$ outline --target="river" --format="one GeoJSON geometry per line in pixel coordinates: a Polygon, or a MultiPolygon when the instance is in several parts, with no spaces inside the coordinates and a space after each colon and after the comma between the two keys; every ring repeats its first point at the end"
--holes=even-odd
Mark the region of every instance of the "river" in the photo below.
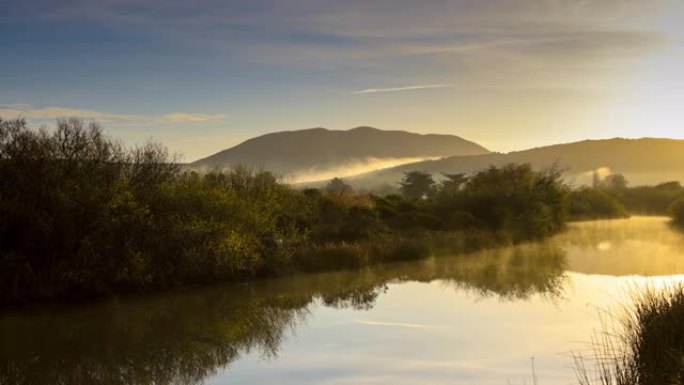
{"type": "Polygon", "coordinates": [[[135,298],[113,298],[89,304],[43,306],[0,314],[0,384],[474,384],[534,384],[545,385],[576,383],[570,352],[591,355],[591,338],[605,320],[615,316],[629,299],[629,292],[643,285],[660,285],[683,280],[684,268],[684,234],[670,228],[666,218],[636,216],[631,219],[574,223],[563,233],[541,242],[462,255],[375,266],[362,270],[306,275],[135,298]]]}

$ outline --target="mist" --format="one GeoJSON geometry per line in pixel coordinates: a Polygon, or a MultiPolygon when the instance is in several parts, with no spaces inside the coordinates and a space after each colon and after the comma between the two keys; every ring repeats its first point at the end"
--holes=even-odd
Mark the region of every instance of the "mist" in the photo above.
{"type": "Polygon", "coordinates": [[[371,157],[356,161],[348,162],[338,166],[322,169],[314,167],[304,171],[296,172],[285,176],[286,181],[293,184],[302,183],[308,183],[328,180],[337,177],[342,178],[349,177],[373,171],[394,167],[401,165],[429,160],[439,159],[439,157],[413,157],[391,158],[377,158],[371,157]]]}

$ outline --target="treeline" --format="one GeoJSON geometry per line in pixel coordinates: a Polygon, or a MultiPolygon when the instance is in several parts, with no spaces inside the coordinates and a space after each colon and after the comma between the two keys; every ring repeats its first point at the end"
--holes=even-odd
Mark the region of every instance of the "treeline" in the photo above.
{"type": "Polygon", "coordinates": [[[536,172],[526,165],[495,166],[469,177],[449,174],[440,184],[421,172],[408,173],[401,184],[402,195],[380,197],[355,193],[342,180],[333,180],[324,190],[294,190],[267,172],[254,172],[241,168],[225,172],[196,173],[184,170],[162,146],[153,143],[130,149],[105,136],[99,124],[72,120],[59,120],[55,129],[30,130],[23,120],[0,121],[0,302],[7,303],[43,299],[87,297],[106,293],[147,290],[288,273],[293,271],[355,266],[382,260],[419,258],[427,255],[415,242],[439,234],[453,234],[463,250],[549,235],[564,227],[566,190],[557,171],[536,172]],[[365,246],[373,244],[384,245],[369,253],[365,246]]]}
{"type": "Polygon", "coordinates": [[[619,174],[613,174],[601,179],[595,178],[592,186],[572,190],[569,195],[569,214],[571,219],[577,220],[607,218],[617,218],[626,217],[631,214],[642,215],[670,215],[677,221],[684,222],[684,189],[680,183],[675,181],[662,183],[654,186],[642,186],[630,187],[625,177],[619,174]]]}

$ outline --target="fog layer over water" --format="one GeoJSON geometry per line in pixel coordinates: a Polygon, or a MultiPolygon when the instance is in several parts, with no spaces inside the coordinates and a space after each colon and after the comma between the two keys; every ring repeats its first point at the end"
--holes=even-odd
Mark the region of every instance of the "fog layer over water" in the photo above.
{"type": "Polygon", "coordinates": [[[300,384],[515,384],[532,383],[531,356],[534,360],[538,384],[569,384],[575,381],[568,352],[588,350],[592,332],[600,328],[599,313],[621,307],[629,290],[644,284],[681,280],[684,269],[684,234],[671,230],[665,218],[635,218],[624,220],[572,223],[568,231],[544,242],[450,257],[431,258],[424,261],[376,266],[365,270],[310,275],[139,298],[114,299],[88,305],[54,306],[0,315],[0,384],[197,384],[244,384],[267,383],[300,384]]]}

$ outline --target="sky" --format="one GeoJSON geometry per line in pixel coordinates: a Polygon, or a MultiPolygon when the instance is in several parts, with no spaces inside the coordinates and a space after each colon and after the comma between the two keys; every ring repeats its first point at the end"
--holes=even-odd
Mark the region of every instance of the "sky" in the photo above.
{"type": "Polygon", "coordinates": [[[263,0],[0,0],[0,118],[25,117],[33,126],[52,125],[56,118],[73,116],[100,121],[111,135],[133,145],[156,139],[191,161],[269,132],[317,127],[347,129],[362,125],[424,133],[454,134],[479,143],[491,150],[505,152],[561,142],[614,137],[684,137],[684,0],[263,0]]]}

